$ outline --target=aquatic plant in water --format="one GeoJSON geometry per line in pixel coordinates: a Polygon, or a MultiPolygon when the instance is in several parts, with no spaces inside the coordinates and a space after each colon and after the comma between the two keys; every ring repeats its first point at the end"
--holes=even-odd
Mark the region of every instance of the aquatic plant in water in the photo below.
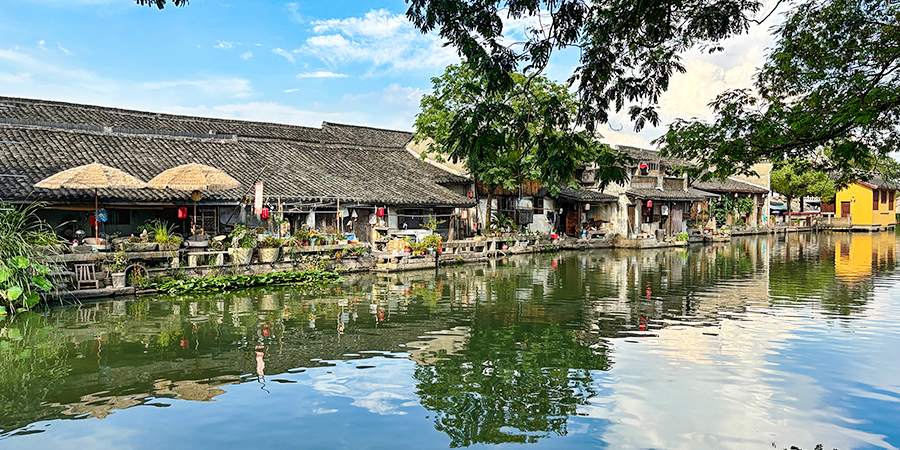
{"type": "Polygon", "coordinates": [[[313,271],[289,271],[255,275],[237,275],[209,278],[193,278],[182,280],[171,280],[155,285],[156,290],[173,295],[192,293],[222,291],[230,289],[236,289],[279,284],[293,284],[310,285],[336,282],[342,277],[336,272],[331,272],[317,270],[313,271]]]}

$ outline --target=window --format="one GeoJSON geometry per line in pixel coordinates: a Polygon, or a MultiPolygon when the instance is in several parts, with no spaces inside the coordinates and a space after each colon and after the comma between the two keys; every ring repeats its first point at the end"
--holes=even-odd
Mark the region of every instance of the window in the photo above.
{"type": "Polygon", "coordinates": [[[893,212],[895,208],[894,206],[894,202],[896,194],[896,191],[889,191],[888,193],[889,207],[889,211],[893,212]]]}
{"type": "Polygon", "coordinates": [[[874,189],[873,194],[873,210],[878,210],[879,208],[879,191],[874,189]]]}
{"type": "Polygon", "coordinates": [[[535,214],[539,215],[544,214],[544,203],[545,199],[542,197],[535,197],[533,201],[534,209],[534,214],[535,214]]]}
{"type": "Polygon", "coordinates": [[[887,203],[887,197],[888,191],[884,190],[882,190],[881,193],[881,203],[887,203]]]}

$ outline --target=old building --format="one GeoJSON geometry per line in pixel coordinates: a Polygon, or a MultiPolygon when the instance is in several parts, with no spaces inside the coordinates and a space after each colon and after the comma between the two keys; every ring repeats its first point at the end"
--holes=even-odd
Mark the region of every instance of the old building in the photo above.
{"type": "MultiPolygon", "coordinates": [[[[468,180],[417,159],[408,149],[412,133],[325,122],[318,128],[258,122],[182,116],[31,99],[0,97],[0,175],[0,201],[18,203],[37,201],[49,202],[44,216],[62,232],[88,228],[88,217],[93,207],[93,191],[34,189],[35,182],[63,170],[88,163],[97,162],[121,169],[145,181],[167,169],[193,161],[222,169],[242,183],[239,189],[205,194],[199,205],[198,218],[206,230],[217,231],[222,225],[254,220],[250,202],[255,184],[262,181],[265,205],[273,212],[280,211],[294,226],[331,227],[367,238],[373,226],[416,227],[426,214],[451,214],[455,207],[468,207],[475,202],[445,186],[468,180]]],[[[108,234],[128,233],[148,219],[159,217],[183,226],[187,221],[178,219],[178,207],[191,205],[188,192],[148,189],[127,191],[99,190],[100,202],[110,213],[102,231],[108,234]]]]}

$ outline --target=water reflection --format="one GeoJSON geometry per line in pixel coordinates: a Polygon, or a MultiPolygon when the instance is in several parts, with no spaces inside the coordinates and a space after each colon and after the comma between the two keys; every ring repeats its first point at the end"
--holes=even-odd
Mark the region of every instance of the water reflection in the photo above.
{"type": "Polygon", "coordinates": [[[274,445],[291,445],[299,435],[325,434],[307,443],[345,447],[367,445],[366,433],[343,434],[339,440],[327,438],[350,423],[383,437],[384,446],[447,448],[480,444],[518,443],[651,448],[702,448],[816,445],[844,448],[899,446],[891,417],[900,417],[900,386],[872,369],[900,370],[900,363],[889,349],[900,345],[900,297],[888,295],[897,285],[894,234],[797,234],[748,238],[713,246],[698,246],[683,250],[605,251],[526,256],[432,272],[354,276],[337,285],[311,290],[255,290],[204,297],[144,298],[54,309],[41,316],[31,314],[3,324],[0,336],[0,425],[5,445],[56,446],[114,429],[122,432],[120,445],[149,446],[171,445],[178,434],[180,446],[226,436],[230,446],[240,446],[244,436],[266,435],[274,445]],[[178,424],[191,422],[200,413],[222,423],[177,434],[178,424]],[[172,430],[170,434],[143,434],[144,422],[155,420],[172,430]],[[261,408],[271,412],[262,417],[253,413],[261,408]],[[188,402],[204,409],[182,408],[188,402]]]}

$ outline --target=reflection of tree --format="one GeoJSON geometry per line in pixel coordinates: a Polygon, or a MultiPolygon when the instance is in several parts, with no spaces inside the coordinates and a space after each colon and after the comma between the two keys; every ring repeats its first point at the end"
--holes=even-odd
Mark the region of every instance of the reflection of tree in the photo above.
{"type": "Polygon", "coordinates": [[[445,355],[432,366],[419,366],[416,371],[417,389],[423,405],[436,413],[435,428],[450,435],[452,447],[466,446],[477,443],[534,442],[543,437],[566,434],[567,419],[595,393],[591,387],[590,370],[608,370],[608,362],[605,354],[580,345],[574,340],[574,333],[557,325],[519,324],[502,327],[474,327],[464,350],[460,355],[445,355]]]}
{"type": "Polygon", "coordinates": [[[0,412],[0,431],[8,431],[30,423],[41,417],[52,414],[43,402],[51,386],[66,375],[70,371],[70,367],[66,362],[66,347],[57,333],[52,333],[52,327],[47,326],[38,314],[27,312],[17,316],[15,320],[4,324],[0,330],[0,412]]]}

